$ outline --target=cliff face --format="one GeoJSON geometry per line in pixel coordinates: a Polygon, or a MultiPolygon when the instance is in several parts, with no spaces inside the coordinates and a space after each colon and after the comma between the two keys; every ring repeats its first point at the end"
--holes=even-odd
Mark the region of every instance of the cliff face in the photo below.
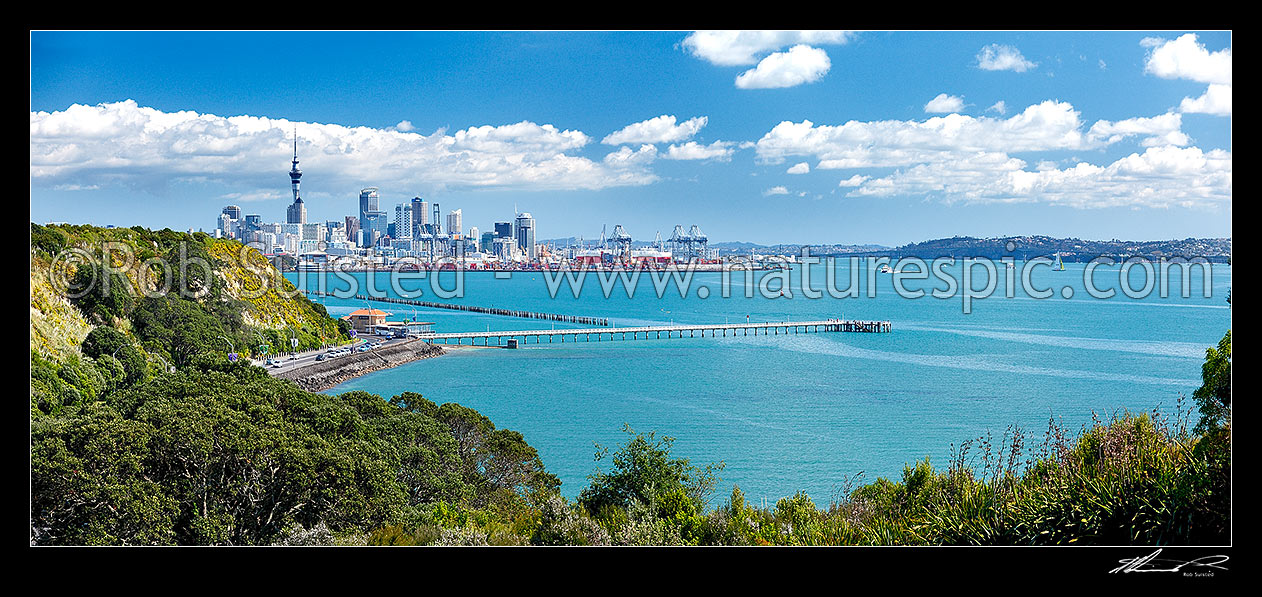
{"type": "Polygon", "coordinates": [[[68,284],[80,264],[99,268],[106,263],[119,275],[122,288],[135,302],[166,290],[176,294],[181,283],[200,291],[212,291],[197,300],[203,303],[214,301],[233,303],[244,324],[263,331],[276,330],[278,337],[296,335],[306,343],[344,340],[335,319],[329,317],[323,307],[307,299],[258,251],[233,240],[211,238],[203,233],[189,234],[167,230],[153,231],[142,228],[102,228],[93,226],[32,224],[30,272],[31,298],[31,350],[46,358],[63,361],[75,352],[94,325],[108,324],[130,334],[130,323],[125,316],[106,321],[88,316],[70,300],[68,284]],[[209,270],[209,279],[203,279],[199,272],[209,270]]]}
{"type": "Polygon", "coordinates": [[[57,267],[55,271],[50,261],[42,256],[32,255],[30,275],[30,348],[45,358],[60,362],[65,361],[71,354],[79,352],[79,346],[92,328],[81,311],[70,302],[53,284],[52,280],[66,273],[64,267],[57,267]]]}

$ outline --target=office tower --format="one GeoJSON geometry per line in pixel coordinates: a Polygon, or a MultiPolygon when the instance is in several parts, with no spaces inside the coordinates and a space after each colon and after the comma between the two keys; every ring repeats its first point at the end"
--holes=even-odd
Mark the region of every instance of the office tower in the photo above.
{"type": "Polygon", "coordinates": [[[359,198],[359,210],[360,228],[364,229],[368,228],[365,222],[369,213],[379,212],[379,200],[378,189],[375,187],[369,187],[361,190],[359,198]]]}
{"type": "Polygon", "coordinates": [[[460,209],[456,209],[449,213],[447,219],[447,234],[453,239],[459,238],[461,235],[463,230],[462,225],[462,213],[460,209]]]}
{"type": "Polygon", "coordinates": [[[305,224],[306,220],[306,209],[300,196],[300,179],[302,175],[302,171],[298,168],[299,161],[297,157],[296,146],[296,130],[295,128],[294,145],[294,155],[290,174],[293,197],[293,203],[287,208],[286,217],[286,222],[293,224],[305,224]]]}
{"type": "Polygon", "coordinates": [[[229,205],[224,207],[222,213],[227,215],[235,220],[242,220],[242,211],[240,207],[233,205],[229,205]]]}
{"type": "Polygon", "coordinates": [[[480,250],[485,253],[492,253],[494,250],[494,244],[496,237],[495,232],[486,232],[481,234],[480,245],[480,250]]]}
{"type": "Polygon", "coordinates": [[[397,239],[412,239],[414,230],[413,219],[413,209],[411,204],[406,203],[396,205],[394,219],[394,232],[391,237],[397,239]]]}
{"type": "Polygon", "coordinates": [[[535,221],[529,212],[524,212],[517,215],[515,225],[517,246],[525,256],[527,260],[532,261],[537,258],[537,252],[535,246],[535,221]]]}
{"type": "Polygon", "coordinates": [[[217,236],[219,238],[229,238],[233,237],[234,226],[235,220],[225,211],[218,216],[216,228],[217,236]]]}
{"type": "Polygon", "coordinates": [[[345,235],[348,241],[357,244],[358,234],[360,227],[358,218],[354,216],[345,216],[345,225],[346,231],[345,235]]]}
{"type": "Polygon", "coordinates": [[[418,196],[411,200],[411,205],[413,225],[412,228],[413,239],[419,237],[422,232],[425,225],[429,223],[428,210],[428,203],[418,196]]]}
{"type": "Polygon", "coordinates": [[[496,222],[494,225],[494,234],[495,238],[513,238],[513,224],[510,222],[496,222]]]}

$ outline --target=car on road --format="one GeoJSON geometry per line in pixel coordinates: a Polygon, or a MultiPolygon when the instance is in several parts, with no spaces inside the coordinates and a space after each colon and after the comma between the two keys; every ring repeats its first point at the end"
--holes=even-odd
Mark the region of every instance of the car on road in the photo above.
{"type": "Polygon", "coordinates": [[[321,354],[316,356],[315,361],[320,362],[326,360],[327,357],[326,354],[321,354]]]}

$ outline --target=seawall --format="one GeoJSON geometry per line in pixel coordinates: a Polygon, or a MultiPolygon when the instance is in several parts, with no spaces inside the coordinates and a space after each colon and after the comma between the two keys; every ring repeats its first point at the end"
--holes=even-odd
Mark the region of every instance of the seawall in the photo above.
{"type": "Polygon", "coordinates": [[[279,374],[278,378],[291,380],[305,390],[315,392],[322,391],[335,386],[347,380],[372,372],[397,366],[412,361],[441,355],[445,352],[443,348],[418,339],[414,339],[375,350],[349,355],[314,363],[279,374]]]}

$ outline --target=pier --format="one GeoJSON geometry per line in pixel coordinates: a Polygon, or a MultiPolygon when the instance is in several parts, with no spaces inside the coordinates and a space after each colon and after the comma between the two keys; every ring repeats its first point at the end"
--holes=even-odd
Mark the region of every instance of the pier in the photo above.
{"type": "Polygon", "coordinates": [[[538,319],[597,326],[609,326],[609,320],[605,318],[538,312],[436,302],[390,297],[376,297],[361,295],[350,297],[339,296],[332,293],[308,290],[300,290],[310,296],[330,296],[336,298],[351,298],[362,301],[372,301],[407,305],[438,309],[443,309],[533,319],[538,319]]]}
{"type": "Polygon", "coordinates": [[[891,321],[829,320],[815,321],[742,323],[654,326],[614,328],[589,328],[538,330],[438,333],[419,334],[417,338],[433,343],[449,344],[454,340],[458,345],[468,338],[475,347],[479,338],[484,346],[503,346],[506,340],[519,340],[524,346],[533,338],[536,344],[543,344],[545,337],[551,343],[578,342],[647,339],[701,338],[708,337],[764,336],[815,333],[847,332],[856,333],[887,333],[892,331],[891,321]]]}

